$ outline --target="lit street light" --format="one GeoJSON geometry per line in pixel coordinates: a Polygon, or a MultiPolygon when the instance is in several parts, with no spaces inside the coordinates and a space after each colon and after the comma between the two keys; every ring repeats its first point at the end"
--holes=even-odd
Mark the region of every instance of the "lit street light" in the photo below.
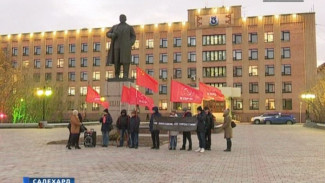
{"type": "Polygon", "coordinates": [[[306,114],[307,112],[306,117],[308,119],[310,119],[310,108],[309,110],[310,102],[311,101],[314,99],[315,99],[316,96],[313,94],[308,93],[306,94],[302,94],[301,97],[303,100],[307,101],[307,110],[306,114]]]}
{"type": "Polygon", "coordinates": [[[43,89],[39,89],[38,87],[37,92],[37,96],[42,97],[43,102],[42,109],[43,110],[42,121],[45,121],[45,97],[47,97],[51,95],[52,95],[52,90],[49,88],[47,88],[43,87],[43,89]]]}

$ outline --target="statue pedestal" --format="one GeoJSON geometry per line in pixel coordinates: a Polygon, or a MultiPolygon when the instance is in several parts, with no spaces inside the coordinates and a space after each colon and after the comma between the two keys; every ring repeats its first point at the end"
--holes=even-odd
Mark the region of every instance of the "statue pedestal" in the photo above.
{"type": "Polygon", "coordinates": [[[137,107],[134,105],[130,105],[127,103],[122,103],[121,100],[122,90],[123,86],[125,86],[129,88],[130,86],[135,87],[134,79],[128,79],[112,78],[107,81],[105,91],[105,98],[109,103],[109,108],[108,110],[111,115],[113,120],[113,124],[115,124],[117,120],[120,115],[121,110],[124,109],[126,110],[128,115],[130,115],[132,110],[133,110],[137,107]]]}

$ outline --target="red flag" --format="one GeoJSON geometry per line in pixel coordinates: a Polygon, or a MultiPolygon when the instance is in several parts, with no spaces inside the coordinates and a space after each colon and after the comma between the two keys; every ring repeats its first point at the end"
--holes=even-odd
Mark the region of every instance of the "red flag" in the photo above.
{"type": "Polygon", "coordinates": [[[89,86],[88,85],[87,90],[86,102],[93,103],[101,103],[100,99],[100,95],[98,94],[96,90],[95,90],[89,86]]]}
{"type": "Polygon", "coordinates": [[[206,99],[213,99],[217,101],[224,101],[224,96],[221,91],[217,88],[207,85],[201,82],[199,82],[199,90],[203,92],[203,98],[206,99]]]}
{"type": "Polygon", "coordinates": [[[202,92],[191,87],[182,83],[172,80],[171,85],[171,90],[170,101],[174,102],[193,103],[200,103],[202,102],[203,94],[202,92]]]}
{"type": "Polygon", "coordinates": [[[149,97],[148,97],[137,90],[135,88],[131,87],[130,86],[129,93],[129,104],[144,106],[146,106],[151,110],[154,105],[153,99],[149,97]]]}
{"type": "Polygon", "coordinates": [[[105,108],[109,108],[109,103],[107,101],[103,101],[102,103],[101,101],[101,105],[105,108]]]}
{"type": "Polygon", "coordinates": [[[136,67],[137,76],[136,83],[137,85],[145,87],[152,90],[152,91],[157,92],[158,92],[158,82],[152,77],[146,73],[141,69],[138,67],[136,67]]]}
{"type": "Polygon", "coordinates": [[[121,102],[129,103],[129,95],[130,97],[129,90],[131,90],[127,87],[123,85],[122,91],[121,102]]]}

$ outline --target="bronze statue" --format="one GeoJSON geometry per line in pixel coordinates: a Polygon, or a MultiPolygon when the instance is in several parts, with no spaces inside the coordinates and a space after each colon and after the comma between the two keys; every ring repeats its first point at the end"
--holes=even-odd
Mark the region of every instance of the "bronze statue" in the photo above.
{"type": "Polygon", "coordinates": [[[120,23],[116,25],[115,25],[107,32],[106,36],[112,40],[110,49],[108,52],[107,62],[106,65],[113,64],[114,64],[115,70],[115,78],[119,77],[121,65],[123,65],[123,78],[128,78],[129,72],[129,67],[131,60],[131,48],[134,43],[136,39],[136,36],[133,27],[127,24],[126,21],[126,16],[122,13],[119,18],[120,19],[120,23]]]}

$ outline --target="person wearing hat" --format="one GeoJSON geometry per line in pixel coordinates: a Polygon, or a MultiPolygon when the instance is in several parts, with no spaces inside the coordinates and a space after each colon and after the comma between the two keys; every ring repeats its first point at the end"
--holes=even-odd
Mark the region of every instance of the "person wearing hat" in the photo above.
{"type": "Polygon", "coordinates": [[[101,127],[102,135],[102,139],[103,143],[102,147],[108,147],[109,139],[109,131],[112,129],[110,129],[112,124],[112,120],[113,121],[111,116],[109,112],[108,113],[108,109],[106,109],[102,112],[104,112],[103,116],[100,120],[101,124],[102,123],[101,127]]]}
{"type": "Polygon", "coordinates": [[[79,120],[78,116],[78,112],[77,110],[73,110],[70,120],[71,128],[70,127],[71,139],[70,144],[69,143],[67,148],[70,150],[71,149],[70,145],[73,145],[75,146],[75,149],[80,149],[79,144],[76,142],[78,142],[78,138],[79,138],[81,122],[79,120]]]}
{"type": "MultiPolygon", "coordinates": [[[[191,131],[183,131],[183,143],[182,148],[179,149],[181,150],[185,150],[186,148],[186,140],[190,141],[189,142],[189,146],[188,151],[191,151],[192,149],[191,131]]],[[[192,113],[191,112],[188,108],[184,108],[184,110],[185,112],[183,117],[192,117],[192,113]]]]}
{"type": "Polygon", "coordinates": [[[128,140],[128,131],[127,133],[130,117],[131,116],[127,115],[126,109],[123,109],[121,112],[121,114],[118,119],[116,123],[117,128],[119,129],[120,137],[120,145],[116,146],[119,147],[123,147],[124,141],[124,134],[126,134],[128,140]]]}
{"type": "Polygon", "coordinates": [[[194,151],[203,153],[205,150],[205,133],[206,129],[205,125],[206,121],[206,115],[201,106],[200,105],[197,109],[198,114],[197,115],[197,121],[198,119],[197,128],[197,134],[199,142],[199,148],[196,150],[194,151]]]}
{"type": "Polygon", "coordinates": [[[129,147],[132,148],[133,148],[137,149],[138,147],[138,141],[139,131],[140,119],[136,113],[135,109],[134,111],[131,112],[131,117],[129,121],[128,130],[130,134],[131,139],[129,143],[129,147]]]}
{"type": "Polygon", "coordinates": [[[205,106],[204,109],[206,116],[206,127],[205,138],[206,146],[206,150],[211,150],[211,132],[214,128],[214,121],[215,117],[213,115],[210,111],[209,107],[205,106]]]}
{"type": "Polygon", "coordinates": [[[227,141],[227,149],[223,150],[226,152],[230,152],[231,150],[232,143],[231,141],[232,135],[232,131],[231,122],[232,120],[229,114],[230,113],[229,109],[226,109],[224,112],[223,116],[224,118],[224,122],[222,127],[224,130],[224,137],[227,141]]]}

